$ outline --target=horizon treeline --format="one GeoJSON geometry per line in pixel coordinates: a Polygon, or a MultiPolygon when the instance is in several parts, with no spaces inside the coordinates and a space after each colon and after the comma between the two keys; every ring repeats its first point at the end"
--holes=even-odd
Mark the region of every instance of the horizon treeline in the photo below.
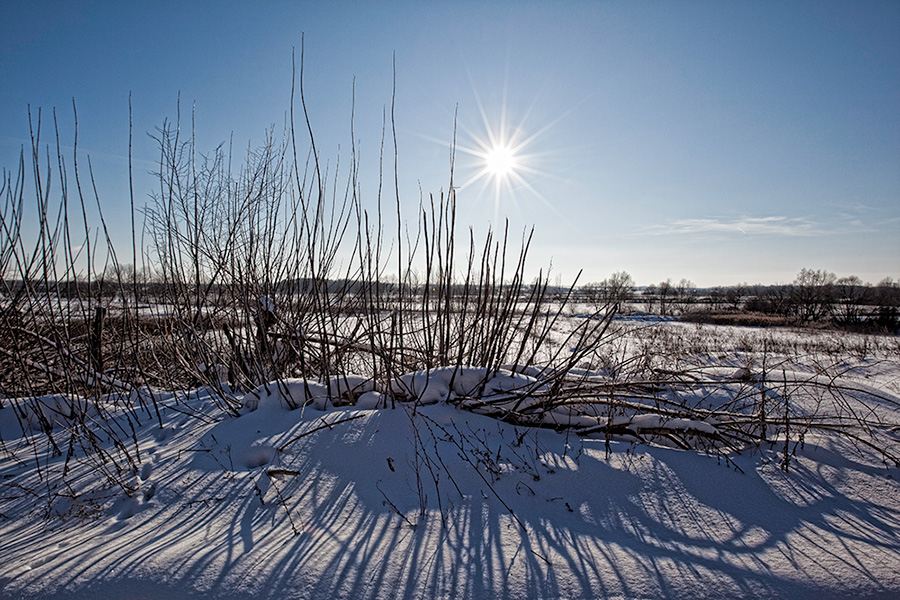
{"type": "Polygon", "coordinates": [[[674,284],[671,279],[647,286],[636,286],[628,273],[621,271],[600,282],[585,284],[579,290],[581,299],[590,302],[616,303],[624,311],[629,306],[641,305],[648,312],[665,316],[679,316],[692,321],[729,324],[770,325],[824,325],[894,333],[900,325],[900,281],[887,277],[873,285],[854,275],[838,278],[833,272],[803,268],[791,283],[766,285],[741,283],[730,286],[699,288],[685,278],[674,284]]]}

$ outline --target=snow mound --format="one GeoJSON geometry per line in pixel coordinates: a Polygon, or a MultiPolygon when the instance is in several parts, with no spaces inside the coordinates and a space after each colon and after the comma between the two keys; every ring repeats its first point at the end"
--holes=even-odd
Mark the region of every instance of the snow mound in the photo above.
{"type": "Polygon", "coordinates": [[[26,430],[37,431],[46,428],[53,429],[70,426],[77,416],[95,417],[97,413],[95,406],[82,398],[74,395],[52,394],[38,397],[18,398],[8,401],[13,410],[0,411],[0,422],[5,430],[11,427],[18,427],[19,421],[26,430]]]}
{"type": "Polygon", "coordinates": [[[356,407],[359,409],[367,410],[388,408],[390,405],[390,397],[376,391],[369,391],[361,394],[357,400],[356,407]]]}
{"type": "Polygon", "coordinates": [[[241,402],[241,414],[263,409],[271,409],[290,410],[311,405],[318,410],[324,411],[333,406],[328,387],[318,382],[304,378],[290,378],[279,380],[261,385],[244,396],[241,402]]]}
{"type": "Polygon", "coordinates": [[[241,401],[240,415],[263,409],[291,410],[310,405],[322,411],[334,408],[336,404],[353,405],[361,409],[375,409],[391,407],[391,399],[423,405],[451,402],[462,398],[477,399],[478,404],[507,411],[524,410],[538,405],[541,401],[536,397],[546,393],[546,386],[534,376],[503,369],[494,370],[478,367],[441,367],[404,374],[393,380],[388,391],[379,386],[373,379],[355,375],[333,376],[323,380],[303,378],[291,378],[272,381],[258,387],[245,395],[241,401]]]}
{"type": "Polygon", "coordinates": [[[392,383],[392,391],[409,399],[424,405],[445,402],[450,398],[451,392],[456,396],[470,396],[476,393],[490,375],[489,370],[485,368],[467,367],[440,367],[432,369],[419,371],[403,375],[392,383]]]}

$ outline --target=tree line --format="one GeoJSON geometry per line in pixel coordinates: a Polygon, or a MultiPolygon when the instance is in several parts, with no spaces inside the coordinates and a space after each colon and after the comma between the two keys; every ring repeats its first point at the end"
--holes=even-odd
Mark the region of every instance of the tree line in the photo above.
{"type": "Polygon", "coordinates": [[[830,271],[803,268],[790,284],[762,285],[740,284],[699,289],[691,280],[682,279],[676,283],[670,279],[644,287],[637,287],[628,272],[618,272],[600,282],[586,284],[579,289],[582,301],[618,305],[620,311],[644,311],[665,316],[679,317],[689,320],[739,324],[820,326],[827,325],[847,328],[897,332],[900,325],[900,282],[888,277],[873,285],[856,276],[838,277],[830,271]]]}

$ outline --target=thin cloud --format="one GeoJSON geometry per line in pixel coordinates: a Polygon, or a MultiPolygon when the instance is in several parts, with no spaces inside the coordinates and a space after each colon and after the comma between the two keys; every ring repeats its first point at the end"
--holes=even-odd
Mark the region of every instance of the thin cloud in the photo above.
{"type": "Polygon", "coordinates": [[[781,216],[772,216],[768,217],[745,217],[731,220],[712,218],[686,219],[678,219],[666,225],[653,226],[649,232],[658,235],[672,234],[676,235],[706,233],[737,233],[747,235],[770,235],[794,237],[808,237],[824,233],[815,222],[802,218],[792,218],[781,216]]]}

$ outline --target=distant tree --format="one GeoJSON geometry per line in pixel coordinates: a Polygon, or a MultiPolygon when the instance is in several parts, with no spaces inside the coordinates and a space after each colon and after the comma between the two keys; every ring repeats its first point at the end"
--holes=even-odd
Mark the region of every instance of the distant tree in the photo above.
{"type": "Polygon", "coordinates": [[[726,289],[720,286],[711,288],[707,296],[707,302],[709,310],[714,311],[722,310],[726,295],[726,289]]]}
{"type": "Polygon", "coordinates": [[[900,282],[896,281],[889,277],[880,281],[874,292],[873,302],[877,305],[875,317],[875,323],[877,327],[889,332],[896,332],[900,326],[900,282]]]}
{"type": "Polygon", "coordinates": [[[581,293],[586,301],[593,303],[599,307],[606,306],[618,306],[620,311],[632,298],[634,282],[630,274],[624,271],[613,273],[614,274],[600,282],[588,283],[581,287],[581,293]]]}
{"type": "Polygon", "coordinates": [[[105,297],[112,298],[123,291],[125,286],[129,286],[134,283],[133,270],[133,266],[129,264],[108,263],[102,273],[95,278],[94,284],[94,290],[98,297],[105,297]]]}
{"type": "Polygon", "coordinates": [[[633,294],[634,282],[630,274],[624,271],[614,272],[609,278],[604,280],[603,287],[607,298],[610,303],[618,305],[621,310],[624,305],[631,300],[633,294]]]}
{"type": "Polygon", "coordinates": [[[655,308],[658,295],[658,290],[656,285],[651,284],[645,288],[642,294],[644,301],[646,305],[647,312],[653,313],[655,308]]]}
{"type": "Polygon", "coordinates": [[[675,295],[675,289],[670,279],[667,280],[660,283],[657,287],[658,302],[660,315],[665,316],[670,315],[672,309],[671,305],[675,295]]]}
{"type": "Polygon", "coordinates": [[[602,283],[598,282],[590,282],[581,286],[579,291],[584,301],[596,304],[602,302],[602,283]]]}
{"type": "Polygon", "coordinates": [[[779,284],[769,288],[767,296],[772,304],[772,313],[785,316],[790,316],[793,310],[793,302],[794,286],[791,284],[779,284]]]}
{"type": "Polygon", "coordinates": [[[739,284],[730,287],[725,290],[725,298],[732,309],[736,311],[740,309],[744,298],[748,291],[748,287],[746,283],[739,284]]]}
{"type": "Polygon", "coordinates": [[[759,286],[747,299],[744,303],[744,310],[748,312],[755,312],[769,314],[775,314],[773,304],[768,296],[768,289],[762,286],[759,286]]]}
{"type": "Polygon", "coordinates": [[[766,314],[785,316],[789,316],[793,310],[792,305],[793,285],[778,284],[770,286],[766,286],[758,285],[748,288],[748,297],[744,303],[744,310],[751,312],[760,312],[766,314]]]}
{"type": "Polygon", "coordinates": [[[822,270],[814,270],[803,268],[794,280],[791,295],[791,303],[795,314],[801,323],[815,322],[820,320],[830,312],[834,298],[834,284],[836,280],[835,274],[822,270]]]}
{"type": "Polygon", "coordinates": [[[848,325],[859,323],[862,319],[863,306],[871,299],[871,288],[867,285],[857,276],[839,278],[835,283],[835,299],[834,312],[835,322],[842,325],[848,325]]]}
{"type": "Polygon", "coordinates": [[[674,293],[675,299],[673,303],[674,307],[678,312],[683,313],[687,312],[692,309],[696,299],[696,287],[694,283],[686,278],[682,278],[674,289],[674,293]]]}

